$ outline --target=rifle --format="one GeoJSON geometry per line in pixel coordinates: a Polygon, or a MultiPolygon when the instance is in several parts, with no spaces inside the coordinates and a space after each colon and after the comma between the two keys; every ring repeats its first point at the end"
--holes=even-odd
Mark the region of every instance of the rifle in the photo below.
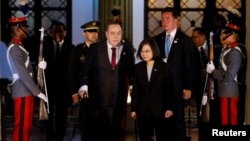
{"type": "MultiPolygon", "coordinates": [[[[45,73],[43,69],[41,69],[38,67],[37,79],[39,88],[45,91],[45,96],[48,97],[47,92],[47,88],[46,84],[45,73]]],[[[39,104],[39,120],[48,120],[49,106],[49,101],[47,104],[47,110],[46,107],[44,100],[40,99],[39,104]]],[[[40,44],[39,53],[38,62],[42,61],[43,59],[44,61],[43,54],[43,45],[44,33],[44,29],[42,26],[42,28],[38,30],[41,32],[40,40],[40,44]]]]}
{"type": "MultiPolygon", "coordinates": [[[[210,77],[208,73],[206,73],[206,77],[203,93],[204,96],[207,96],[207,103],[204,105],[203,105],[201,101],[200,113],[201,119],[204,122],[209,122],[210,120],[210,100],[213,100],[214,99],[213,94],[214,96],[214,82],[212,78],[210,77]],[[204,106],[204,108],[202,107],[204,106]]],[[[209,61],[213,61],[214,59],[214,53],[213,36],[213,32],[210,32],[210,36],[209,41],[210,39],[209,48],[209,61]]]]}

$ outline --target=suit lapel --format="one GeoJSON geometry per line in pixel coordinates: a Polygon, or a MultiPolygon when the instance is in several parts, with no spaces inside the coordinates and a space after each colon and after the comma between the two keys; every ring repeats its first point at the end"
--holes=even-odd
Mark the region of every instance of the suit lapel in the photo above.
{"type": "Polygon", "coordinates": [[[150,79],[150,83],[154,82],[155,77],[156,79],[156,75],[158,72],[157,73],[158,69],[158,65],[159,65],[157,61],[155,61],[153,66],[150,79]]]}
{"type": "Polygon", "coordinates": [[[100,49],[100,53],[99,56],[101,57],[100,60],[101,61],[107,65],[103,65],[106,66],[107,66],[111,69],[112,69],[110,60],[109,59],[108,51],[108,47],[106,42],[102,42],[104,43],[100,45],[102,46],[97,49],[100,49]]]}
{"type": "Polygon", "coordinates": [[[145,61],[144,60],[142,67],[141,68],[141,72],[143,76],[143,82],[145,82],[145,85],[148,86],[148,81],[149,83],[147,72],[147,66],[145,61]]]}

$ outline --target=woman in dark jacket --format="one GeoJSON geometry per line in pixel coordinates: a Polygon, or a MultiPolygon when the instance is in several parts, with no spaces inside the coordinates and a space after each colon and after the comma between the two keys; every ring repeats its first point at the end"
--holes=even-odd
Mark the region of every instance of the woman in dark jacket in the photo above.
{"type": "Polygon", "coordinates": [[[152,132],[154,129],[157,141],[166,141],[168,136],[171,132],[167,132],[169,126],[167,125],[173,114],[172,110],[173,108],[173,94],[170,83],[171,79],[167,74],[168,69],[167,64],[160,59],[160,52],[157,44],[154,39],[149,38],[144,40],[140,43],[137,55],[142,61],[136,64],[135,71],[135,76],[133,88],[132,93],[131,112],[131,116],[133,119],[137,119],[138,123],[139,135],[140,141],[150,141],[151,139],[152,132]]]}

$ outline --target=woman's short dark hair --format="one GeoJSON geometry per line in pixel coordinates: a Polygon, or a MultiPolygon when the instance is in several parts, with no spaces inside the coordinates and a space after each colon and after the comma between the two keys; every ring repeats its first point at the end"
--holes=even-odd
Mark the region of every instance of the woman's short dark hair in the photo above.
{"type": "Polygon", "coordinates": [[[156,42],[153,38],[149,38],[142,40],[140,44],[138,49],[137,56],[138,58],[142,59],[141,54],[142,49],[144,45],[148,44],[149,45],[151,49],[153,54],[153,58],[152,58],[153,60],[160,59],[160,51],[158,46],[156,42]]]}

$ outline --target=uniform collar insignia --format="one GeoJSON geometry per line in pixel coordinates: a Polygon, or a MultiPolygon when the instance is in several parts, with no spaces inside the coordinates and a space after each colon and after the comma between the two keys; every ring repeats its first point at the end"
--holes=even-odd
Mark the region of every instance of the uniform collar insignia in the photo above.
{"type": "Polygon", "coordinates": [[[22,41],[19,39],[15,37],[12,37],[11,42],[16,43],[14,44],[22,45],[22,41]]]}

